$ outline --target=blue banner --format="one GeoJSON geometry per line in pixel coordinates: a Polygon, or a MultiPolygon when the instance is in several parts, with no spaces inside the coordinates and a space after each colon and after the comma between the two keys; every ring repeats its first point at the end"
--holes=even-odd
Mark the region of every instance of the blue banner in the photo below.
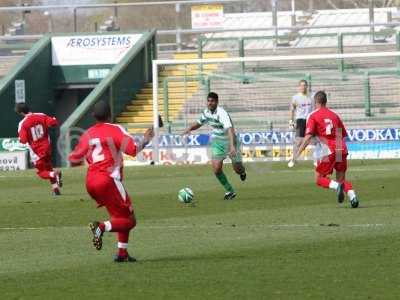
{"type": "MultiPolygon", "coordinates": [[[[390,147],[390,149],[396,149],[400,147],[400,128],[386,128],[384,129],[352,129],[348,130],[348,136],[346,140],[350,150],[358,151],[362,145],[370,147],[374,144],[373,148],[382,147],[390,147]],[[384,142],[378,144],[377,142],[384,142]]],[[[293,144],[294,136],[294,131],[260,131],[258,132],[238,132],[237,134],[238,138],[243,146],[277,145],[289,145],[293,144]]],[[[210,140],[210,134],[193,134],[186,137],[186,139],[180,135],[172,135],[161,135],[159,141],[159,147],[172,147],[176,148],[183,147],[203,147],[209,144],[210,140]]]]}

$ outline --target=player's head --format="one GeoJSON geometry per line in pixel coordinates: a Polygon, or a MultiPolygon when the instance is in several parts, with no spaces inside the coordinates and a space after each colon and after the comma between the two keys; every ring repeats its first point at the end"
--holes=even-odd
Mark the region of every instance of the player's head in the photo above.
{"type": "Polygon", "coordinates": [[[298,91],[303,94],[307,94],[308,86],[308,82],[305,80],[303,79],[299,81],[298,87],[298,91]]]}
{"type": "Polygon", "coordinates": [[[30,111],[30,110],[27,104],[23,103],[17,103],[15,106],[15,111],[16,113],[24,116],[25,115],[29,113],[30,111]]]}
{"type": "Polygon", "coordinates": [[[207,106],[210,111],[214,111],[217,108],[218,104],[218,94],[214,93],[215,92],[210,92],[207,97],[207,106]]]}
{"type": "Polygon", "coordinates": [[[103,101],[99,101],[101,102],[97,102],[94,106],[93,112],[93,116],[97,121],[102,122],[106,122],[110,120],[111,116],[111,111],[110,107],[108,103],[103,101]]]}
{"type": "Polygon", "coordinates": [[[319,91],[314,95],[314,99],[316,107],[325,107],[327,103],[327,96],[325,92],[323,91],[319,91]]]}

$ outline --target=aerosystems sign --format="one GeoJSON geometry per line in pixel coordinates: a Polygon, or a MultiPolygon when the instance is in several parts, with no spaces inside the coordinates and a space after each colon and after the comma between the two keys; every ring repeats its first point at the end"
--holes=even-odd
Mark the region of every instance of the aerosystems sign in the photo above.
{"type": "Polygon", "coordinates": [[[53,66],[93,65],[97,65],[118,64],[127,53],[137,42],[141,38],[142,34],[122,34],[118,35],[100,35],[78,36],[56,37],[52,37],[52,62],[53,66]]]}

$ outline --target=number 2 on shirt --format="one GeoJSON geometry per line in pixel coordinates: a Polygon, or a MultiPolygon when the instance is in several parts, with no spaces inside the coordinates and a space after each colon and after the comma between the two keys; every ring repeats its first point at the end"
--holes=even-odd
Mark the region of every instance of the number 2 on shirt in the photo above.
{"type": "Polygon", "coordinates": [[[104,160],[105,159],[104,154],[102,154],[103,149],[99,138],[89,139],[89,144],[90,146],[94,146],[94,148],[92,152],[92,157],[93,163],[99,162],[104,160]]]}
{"type": "Polygon", "coordinates": [[[326,134],[327,136],[332,134],[333,128],[333,123],[331,119],[324,119],[324,120],[326,127],[326,134]]]}

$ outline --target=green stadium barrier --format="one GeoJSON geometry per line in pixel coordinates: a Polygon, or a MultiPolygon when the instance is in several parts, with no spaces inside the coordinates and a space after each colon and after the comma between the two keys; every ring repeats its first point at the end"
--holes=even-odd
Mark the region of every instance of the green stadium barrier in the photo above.
{"type": "Polygon", "coordinates": [[[67,155],[71,150],[71,141],[70,132],[73,127],[78,126],[82,128],[89,127],[94,121],[88,112],[93,105],[99,101],[109,101],[111,108],[113,117],[122,111],[126,104],[131,101],[135,93],[141,89],[146,83],[151,81],[152,76],[151,71],[151,63],[156,54],[155,49],[155,30],[144,32],[137,43],[132,47],[119,64],[115,65],[110,72],[95,88],[84,100],[62,125],[60,131],[60,136],[63,140],[65,147],[62,149],[66,152],[62,154],[62,166],[68,166],[67,155]],[[136,86],[133,85],[136,81],[136,86]]]}
{"type": "MultiPolygon", "coordinates": [[[[204,36],[200,36],[198,39],[198,48],[199,58],[202,58],[203,49],[207,44],[208,42],[217,41],[233,41],[237,42],[238,46],[238,57],[245,57],[245,42],[252,40],[272,40],[276,38],[274,35],[269,35],[267,36],[256,36],[234,37],[214,37],[208,38],[204,36]]],[[[332,33],[310,34],[306,34],[302,35],[298,34],[292,34],[290,38],[300,38],[333,37],[337,37],[337,53],[342,54],[344,53],[344,37],[349,36],[367,36],[371,35],[371,32],[352,32],[332,33]]],[[[386,38],[395,35],[396,37],[396,47],[399,52],[400,50],[400,32],[390,28],[386,28],[378,32],[373,32],[374,41],[376,37],[381,37],[386,38]]],[[[346,72],[344,59],[340,59],[338,62],[338,70],[342,72],[346,72]]],[[[245,63],[241,61],[240,66],[243,75],[245,72],[245,63]]],[[[288,39],[289,37],[288,35],[277,35],[278,39],[288,39]]],[[[398,66],[400,69],[400,58],[397,58],[398,66]]]]}
{"type": "Polygon", "coordinates": [[[50,36],[44,36],[38,41],[32,47],[25,56],[21,58],[17,64],[0,80],[0,99],[2,106],[0,113],[0,137],[9,137],[16,136],[17,132],[18,124],[21,119],[14,111],[15,101],[15,80],[25,80],[27,84],[25,86],[25,101],[33,111],[40,111],[47,114],[54,114],[54,108],[53,104],[48,101],[53,98],[52,93],[50,88],[51,84],[51,40],[50,36]]]}

